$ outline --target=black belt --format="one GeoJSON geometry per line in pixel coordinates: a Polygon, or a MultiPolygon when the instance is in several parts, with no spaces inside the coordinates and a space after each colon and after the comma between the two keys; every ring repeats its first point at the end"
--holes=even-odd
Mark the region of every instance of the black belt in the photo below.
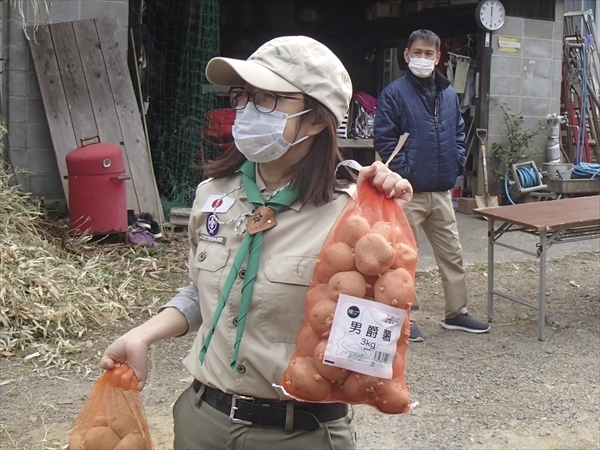
{"type": "MultiPolygon", "coordinates": [[[[238,395],[227,394],[217,389],[206,386],[201,399],[228,416],[233,423],[239,423],[247,425],[253,424],[286,428],[286,422],[290,420],[288,413],[293,415],[293,429],[300,429],[310,431],[318,430],[321,422],[327,422],[345,417],[348,413],[348,405],[341,403],[308,403],[292,401],[284,402],[238,395]]],[[[197,380],[193,380],[192,386],[195,392],[199,391],[203,384],[197,380]]]]}

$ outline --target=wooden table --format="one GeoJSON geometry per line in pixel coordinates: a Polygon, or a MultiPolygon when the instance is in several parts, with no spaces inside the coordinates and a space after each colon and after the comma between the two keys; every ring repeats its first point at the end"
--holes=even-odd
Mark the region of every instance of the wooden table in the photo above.
{"type": "Polygon", "coordinates": [[[541,341],[545,339],[546,274],[547,250],[554,244],[598,238],[600,234],[600,195],[583,197],[570,198],[559,200],[475,209],[473,212],[488,219],[488,318],[493,320],[494,294],[538,310],[538,336],[541,341]],[[500,292],[494,289],[494,248],[497,245],[537,257],[539,261],[539,295],[538,306],[500,292]],[[535,252],[509,245],[498,241],[506,232],[523,232],[539,236],[539,241],[535,252]],[[501,224],[495,228],[496,221],[501,224]]]}

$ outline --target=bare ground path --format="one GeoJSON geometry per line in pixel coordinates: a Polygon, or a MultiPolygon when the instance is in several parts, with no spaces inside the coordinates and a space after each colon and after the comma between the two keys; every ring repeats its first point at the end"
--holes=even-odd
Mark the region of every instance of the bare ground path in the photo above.
{"type": "MultiPolygon", "coordinates": [[[[440,328],[444,298],[436,271],[422,271],[416,280],[421,300],[418,319],[426,340],[408,347],[407,378],[412,400],[420,403],[412,412],[401,416],[384,415],[367,406],[355,407],[358,449],[600,449],[600,256],[596,241],[590,241],[585,252],[575,249],[549,254],[548,279],[547,340],[541,343],[537,338],[537,311],[498,299],[491,333],[484,335],[474,335],[440,328]]],[[[44,370],[18,356],[0,357],[0,449],[65,449],[74,420],[95,378],[100,375],[97,360],[110,341],[134,324],[123,323],[94,331],[93,335],[84,337],[91,344],[80,360],[90,370],[44,370]]],[[[155,366],[151,385],[143,392],[153,440],[157,449],[171,449],[172,435],[171,407],[176,398],[190,383],[181,361],[191,343],[189,338],[167,340],[156,345],[153,358],[155,366]]],[[[516,259],[498,266],[495,279],[500,287],[535,302],[537,295],[537,267],[533,261],[516,259]]],[[[467,257],[470,295],[470,312],[480,318],[486,318],[486,267],[467,257]]],[[[464,245],[469,241],[461,229],[464,245]]],[[[475,223],[475,229],[481,230],[481,223],[475,223]]]]}

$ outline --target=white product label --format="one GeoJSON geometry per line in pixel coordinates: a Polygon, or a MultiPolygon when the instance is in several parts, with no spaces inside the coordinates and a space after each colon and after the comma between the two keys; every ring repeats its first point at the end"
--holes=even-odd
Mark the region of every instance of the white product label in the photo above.
{"type": "Polygon", "coordinates": [[[392,364],[396,351],[397,342],[401,334],[403,324],[406,318],[406,311],[373,301],[340,293],[331,330],[323,360],[326,364],[385,379],[392,379],[392,364]]]}

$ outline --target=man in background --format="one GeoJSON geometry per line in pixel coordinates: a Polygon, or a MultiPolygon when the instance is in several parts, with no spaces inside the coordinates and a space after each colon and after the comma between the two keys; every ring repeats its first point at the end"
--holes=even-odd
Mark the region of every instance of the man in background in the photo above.
{"type": "MultiPolygon", "coordinates": [[[[435,68],[440,58],[440,38],[430,30],[418,30],[411,33],[403,56],[408,68],[405,75],[386,86],[379,96],[374,125],[374,145],[382,160],[386,161],[394,150],[401,135],[407,132],[409,136],[402,149],[390,164],[390,168],[409,180],[414,190],[413,198],[403,210],[417,238],[421,227],[432,246],[442,280],[445,298],[445,317],[441,325],[448,330],[460,330],[473,333],[484,333],[489,331],[490,325],[474,318],[467,313],[467,293],[466,278],[456,220],[451,198],[451,190],[455,185],[457,177],[464,172],[465,156],[464,122],[461,114],[459,98],[448,80],[435,68]]],[[[411,322],[411,342],[423,341],[423,336],[415,322],[411,322]]],[[[419,308],[416,295],[413,310],[419,308]]]]}

